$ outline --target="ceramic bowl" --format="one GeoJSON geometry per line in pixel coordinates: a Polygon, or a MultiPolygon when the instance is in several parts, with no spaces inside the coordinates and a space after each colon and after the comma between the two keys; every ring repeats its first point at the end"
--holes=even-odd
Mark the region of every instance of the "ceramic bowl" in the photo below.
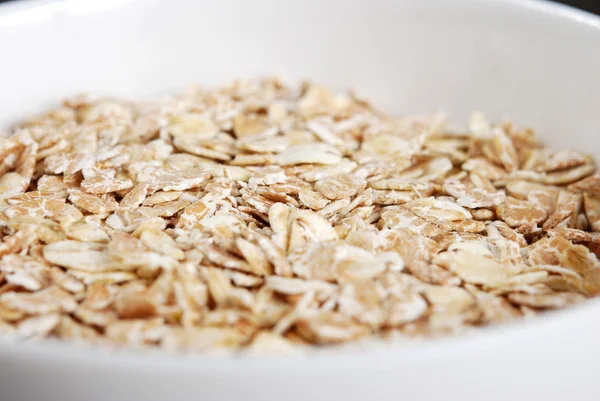
{"type": "MultiPolygon", "coordinates": [[[[492,120],[507,117],[536,129],[544,142],[552,147],[585,150],[600,158],[600,18],[552,3],[524,0],[252,0],[169,0],[39,0],[10,3],[0,6],[0,128],[78,92],[143,97],[171,91],[191,82],[220,84],[233,78],[282,73],[292,78],[306,77],[339,88],[353,88],[394,113],[406,113],[445,110],[462,122],[472,109],[484,110],[492,120]]],[[[597,400],[600,393],[600,301],[590,301],[579,307],[527,321],[480,330],[471,335],[416,343],[379,344],[347,349],[331,349],[293,357],[178,356],[159,352],[107,351],[51,342],[15,343],[0,338],[0,399],[8,401],[234,400],[263,401],[455,400],[459,401],[532,400],[597,400]]]]}

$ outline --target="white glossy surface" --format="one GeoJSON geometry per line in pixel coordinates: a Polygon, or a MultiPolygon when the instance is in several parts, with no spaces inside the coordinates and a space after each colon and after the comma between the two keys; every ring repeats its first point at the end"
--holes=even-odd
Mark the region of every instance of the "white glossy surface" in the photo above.
{"type": "MultiPolygon", "coordinates": [[[[308,77],[342,88],[353,87],[394,112],[417,112],[445,109],[462,120],[475,107],[495,118],[507,116],[536,128],[551,146],[585,149],[600,157],[600,19],[548,3],[512,0],[297,0],[221,0],[217,1],[99,0],[44,1],[40,0],[0,6],[0,127],[75,92],[87,91],[139,97],[170,91],[190,82],[219,83],[234,77],[282,72],[293,78],[308,77]]],[[[188,357],[132,353],[109,354],[61,344],[12,344],[0,339],[0,400],[14,401],[179,400],[289,400],[463,400],[597,400],[600,393],[600,302],[594,301],[574,310],[553,314],[537,321],[489,329],[468,338],[448,339],[431,343],[332,351],[292,359],[188,357]]]]}

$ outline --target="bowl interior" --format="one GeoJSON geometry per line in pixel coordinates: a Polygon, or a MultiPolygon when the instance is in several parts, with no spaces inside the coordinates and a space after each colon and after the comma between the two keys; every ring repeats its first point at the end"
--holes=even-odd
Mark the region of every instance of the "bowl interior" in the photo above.
{"type": "Polygon", "coordinates": [[[352,88],[395,114],[445,110],[462,123],[473,109],[485,111],[493,119],[509,118],[521,124],[534,127],[549,146],[593,150],[600,157],[600,146],[590,147],[600,133],[600,21],[590,15],[543,3],[512,0],[475,0],[379,1],[310,0],[281,2],[276,0],[165,1],[107,0],[102,2],[85,0],[41,1],[5,6],[0,13],[0,52],[2,59],[0,110],[0,128],[76,92],[141,97],[178,89],[187,83],[218,84],[234,78],[280,73],[292,78],[308,78],[342,89],[352,88]]]}

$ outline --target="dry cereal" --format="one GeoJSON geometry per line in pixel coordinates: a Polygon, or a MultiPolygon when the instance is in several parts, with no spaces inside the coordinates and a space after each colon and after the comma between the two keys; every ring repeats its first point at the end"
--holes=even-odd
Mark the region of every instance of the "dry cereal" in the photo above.
{"type": "Polygon", "coordinates": [[[179,96],[141,103],[111,99],[66,101],[54,111],[27,120],[0,141],[0,336],[24,339],[48,337],[66,341],[194,352],[243,349],[253,353],[288,353],[314,346],[341,344],[368,338],[391,338],[393,334],[430,337],[532,316],[577,303],[600,293],[600,175],[591,156],[571,150],[556,151],[540,146],[530,130],[490,122],[481,112],[474,112],[465,130],[448,123],[443,115],[392,117],[350,94],[338,94],[309,82],[296,87],[271,78],[259,80],[240,80],[216,89],[194,89],[179,96]]]}

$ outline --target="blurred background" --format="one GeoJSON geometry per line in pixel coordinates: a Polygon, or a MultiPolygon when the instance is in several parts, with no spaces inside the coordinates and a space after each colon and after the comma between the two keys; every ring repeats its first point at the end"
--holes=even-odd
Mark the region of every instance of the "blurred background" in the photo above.
{"type": "MultiPolygon", "coordinates": [[[[566,0],[562,1],[554,1],[556,2],[566,4],[571,6],[589,11],[600,15],[600,0],[566,0]]],[[[0,4],[1,3],[20,1],[24,0],[0,0],[0,4]]],[[[100,1],[104,0],[97,0],[100,1]]],[[[165,0],[163,1],[169,1],[165,0]]]]}
{"type": "Polygon", "coordinates": [[[588,11],[593,12],[600,15],[600,0],[572,0],[568,1],[557,1],[560,3],[566,4],[575,7],[587,10],[588,11]]]}

